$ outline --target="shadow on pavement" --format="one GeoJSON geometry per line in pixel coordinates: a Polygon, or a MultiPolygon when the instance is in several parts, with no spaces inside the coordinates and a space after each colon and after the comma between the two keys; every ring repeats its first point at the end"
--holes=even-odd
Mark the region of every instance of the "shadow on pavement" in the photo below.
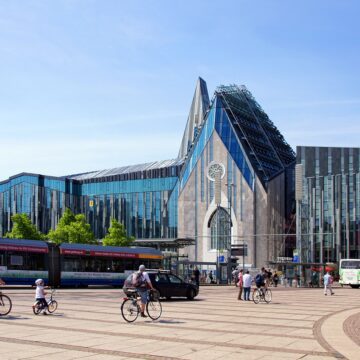
{"type": "Polygon", "coordinates": [[[7,316],[3,316],[5,317],[0,316],[0,319],[11,320],[27,320],[31,318],[27,317],[19,316],[8,315],[7,316]]]}
{"type": "Polygon", "coordinates": [[[156,322],[160,323],[169,324],[180,324],[185,323],[185,321],[171,320],[159,320],[156,322]]]}
{"type": "Polygon", "coordinates": [[[161,302],[186,302],[190,303],[203,301],[206,299],[200,299],[194,298],[193,300],[189,300],[185,298],[172,298],[168,299],[164,298],[161,298],[161,302]]]}

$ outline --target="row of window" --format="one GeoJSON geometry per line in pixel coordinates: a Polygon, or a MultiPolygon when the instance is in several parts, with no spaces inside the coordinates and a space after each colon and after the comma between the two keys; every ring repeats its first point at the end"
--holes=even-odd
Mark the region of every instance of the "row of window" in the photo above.
{"type": "Polygon", "coordinates": [[[101,257],[91,257],[69,256],[65,256],[62,261],[61,270],[67,272],[109,272],[121,273],[125,271],[133,270],[138,269],[141,264],[145,265],[146,268],[155,269],[160,268],[161,264],[161,260],[137,259],[116,259],[101,257]]]}
{"type": "Polygon", "coordinates": [[[15,251],[17,252],[7,251],[0,251],[0,266],[6,267],[9,270],[27,270],[42,271],[47,269],[47,255],[41,254],[21,252],[15,251]]]}

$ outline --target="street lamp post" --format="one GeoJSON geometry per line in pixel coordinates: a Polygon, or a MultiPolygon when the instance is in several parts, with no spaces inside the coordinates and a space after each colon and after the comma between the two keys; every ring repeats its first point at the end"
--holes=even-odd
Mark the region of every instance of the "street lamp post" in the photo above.
{"type": "Polygon", "coordinates": [[[227,253],[228,273],[228,282],[230,281],[231,283],[231,251],[232,237],[232,233],[231,229],[232,225],[231,217],[232,203],[232,190],[235,185],[236,184],[231,183],[227,183],[225,184],[228,188],[228,194],[227,192],[228,199],[228,203],[229,221],[228,219],[230,230],[230,237],[227,241],[227,253]]]}

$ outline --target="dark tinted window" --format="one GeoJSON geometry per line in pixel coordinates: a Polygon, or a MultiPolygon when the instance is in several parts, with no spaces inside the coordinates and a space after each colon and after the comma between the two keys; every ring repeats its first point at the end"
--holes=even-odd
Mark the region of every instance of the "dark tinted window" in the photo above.
{"type": "Polygon", "coordinates": [[[155,277],[154,281],[157,283],[168,283],[168,279],[166,274],[156,274],[155,277]]]}
{"type": "Polygon", "coordinates": [[[175,283],[179,284],[182,283],[181,279],[175,276],[170,274],[171,275],[168,275],[170,282],[171,283],[175,283]]]}

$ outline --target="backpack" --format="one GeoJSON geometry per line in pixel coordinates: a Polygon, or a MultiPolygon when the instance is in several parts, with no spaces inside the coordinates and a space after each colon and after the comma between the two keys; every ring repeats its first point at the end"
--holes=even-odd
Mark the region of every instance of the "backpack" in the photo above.
{"type": "Polygon", "coordinates": [[[140,272],[135,272],[137,273],[134,273],[132,281],[132,285],[137,288],[146,286],[146,284],[145,280],[140,272]]]}
{"type": "Polygon", "coordinates": [[[264,281],[263,280],[263,276],[261,274],[257,274],[255,278],[255,281],[256,285],[262,285],[264,281]]]}

